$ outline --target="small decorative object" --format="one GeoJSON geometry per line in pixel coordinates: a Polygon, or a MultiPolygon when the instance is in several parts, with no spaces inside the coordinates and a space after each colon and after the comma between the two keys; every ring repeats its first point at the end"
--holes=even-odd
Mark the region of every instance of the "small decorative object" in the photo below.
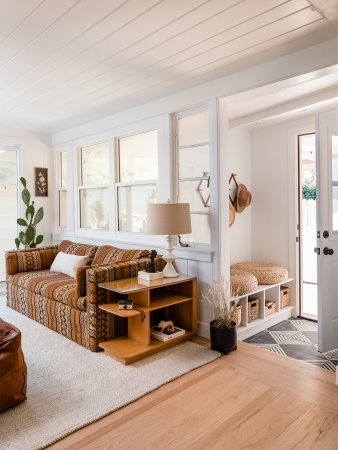
{"type": "Polygon", "coordinates": [[[206,172],[204,170],[201,178],[196,189],[199,195],[201,200],[204,207],[210,207],[210,177],[209,172],[206,172]]]}
{"type": "Polygon", "coordinates": [[[173,339],[179,336],[181,336],[185,334],[185,329],[180,328],[175,326],[174,325],[172,321],[161,321],[158,325],[151,328],[151,336],[154,338],[163,342],[173,339]]]}
{"type": "Polygon", "coordinates": [[[20,218],[17,219],[17,224],[22,227],[26,227],[25,231],[21,230],[17,238],[15,238],[15,244],[17,249],[19,249],[21,243],[26,248],[34,248],[43,241],[43,235],[36,235],[36,228],[38,223],[43,219],[44,215],[44,210],[41,206],[36,212],[35,210],[34,201],[31,202],[31,195],[27,188],[26,178],[21,177],[20,181],[24,188],[22,191],[21,196],[22,200],[26,206],[26,210],[25,215],[26,219],[20,218]]]}
{"type": "Polygon", "coordinates": [[[149,260],[146,266],[146,272],[149,273],[155,273],[156,271],[156,267],[155,262],[154,260],[157,255],[157,251],[155,250],[151,250],[149,257],[149,260]]]}
{"type": "Polygon", "coordinates": [[[36,166],[35,171],[35,196],[46,197],[48,196],[48,169],[46,168],[37,168],[36,166]]]}
{"type": "Polygon", "coordinates": [[[118,309],[121,310],[132,310],[133,308],[133,301],[126,299],[121,299],[123,300],[118,300],[118,309]]]}
{"type": "Polygon", "coordinates": [[[247,189],[245,185],[241,184],[238,187],[237,191],[236,202],[235,204],[237,213],[241,213],[244,209],[250,205],[252,200],[252,196],[250,192],[247,189]]]}
{"type": "Polygon", "coordinates": [[[236,313],[237,299],[231,301],[227,286],[223,277],[222,278],[212,283],[202,296],[203,300],[207,302],[211,306],[214,319],[210,324],[210,329],[211,349],[222,352],[226,355],[233,350],[237,350],[237,334],[236,323],[234,319],[234,314],[236,313]]]}
{"type": "Polygon", "coordinates": [[[234,206],[235,206],[236,198],[237,194],[238,184],[235,177],[237,176],[236,174],[232,173],[229,179],[229,197],[230,203],[234,206]]]}
{"type": "Polygon", "coordinates": [[[163,277],[178,277],[179,275],[174,268],[173,263],[177,257],[172,253],[174,235],[191,233],[190,207],[189,203],[167,203],[149,203],[148,208],[148,234],[159,235],[165,235],[168,243],[167,248],[167,254],[162,258],[168,261],[163,271],[163,277]]]}
{"type": "Polygon", "coordinates": [[[165,321],[161,320],[159,324],[157,325],[161,330],[162,332],[167,329],[170,330],[174,330],[174,325],[172,321],[165,321]]]}

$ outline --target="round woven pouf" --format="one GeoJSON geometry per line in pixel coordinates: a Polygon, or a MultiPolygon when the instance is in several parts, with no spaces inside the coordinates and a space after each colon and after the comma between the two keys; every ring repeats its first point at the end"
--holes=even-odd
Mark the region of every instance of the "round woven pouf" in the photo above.
{"type": "Polygon", "coordinates": [[[288,270],[283,266],[271,263],[249,262],[244,263],[237,263],[232,265],[230,269],[240,270],[251,273],[253,275],[257,278],[258,284],[263,285],[276,284],[286,280],[288,277],[288,270]]]}
{"type": "Polygon", "coordinates": [[[247,294],[254,291],[257,288],[258,282],[256,277],[250,273],[245,271],[230,269],[230,275],[231,295],[234,296],[247,294]]]}

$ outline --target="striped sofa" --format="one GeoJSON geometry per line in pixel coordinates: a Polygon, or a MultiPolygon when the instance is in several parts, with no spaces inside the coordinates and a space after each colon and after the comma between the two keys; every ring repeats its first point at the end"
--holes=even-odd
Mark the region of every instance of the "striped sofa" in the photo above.
{"type": "MultiPolygon", "coordinates": [[[[99,308],[100,304],[111,302],[113,294],[97,287],[102,282],[137,276],[138,270],[144,269],[148,258],[148,250],[125,250],[106,245],[97,247],[93,245],[79,244],[68,241],[61,241],[59,245],[6,252],[7,305],[79,344],[93,351],[99,350],[98,343],[126,333],[126,325],[125,320],[106,313],[99,308]],[[88,256],[88,265],[76,269],[75,279],[61,273],[56,273],[49,270],[56,255],[59,251],[81,256],[88,256]]],[[[158,258],[159,270],[162,270],[165,263],[162,258],[158,258]]]]}

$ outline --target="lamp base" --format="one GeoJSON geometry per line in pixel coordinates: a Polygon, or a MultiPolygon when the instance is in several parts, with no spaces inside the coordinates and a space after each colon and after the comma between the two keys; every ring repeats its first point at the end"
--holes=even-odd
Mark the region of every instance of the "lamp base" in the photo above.
{"type": "Polygon", "coordinates": [[[171,259],[169,260],[166,259],[166,256],[162,257],[168,262],[163,270],[163,277],[168,278],[174,278],[179,276],[179,272],[178,274],[174,267],[171,259]]]}

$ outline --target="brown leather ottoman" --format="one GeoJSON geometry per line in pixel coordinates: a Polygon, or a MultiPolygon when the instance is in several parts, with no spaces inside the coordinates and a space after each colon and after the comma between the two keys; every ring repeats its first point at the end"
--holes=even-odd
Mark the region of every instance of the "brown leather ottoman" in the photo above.
{"type": "Polygon", "coordinates": [[[21,346],[21,332],[14,326],[4,321],[0,317],[0,411],[2,411],[18,404],[26,400],[27,370],[21,346]]]}

